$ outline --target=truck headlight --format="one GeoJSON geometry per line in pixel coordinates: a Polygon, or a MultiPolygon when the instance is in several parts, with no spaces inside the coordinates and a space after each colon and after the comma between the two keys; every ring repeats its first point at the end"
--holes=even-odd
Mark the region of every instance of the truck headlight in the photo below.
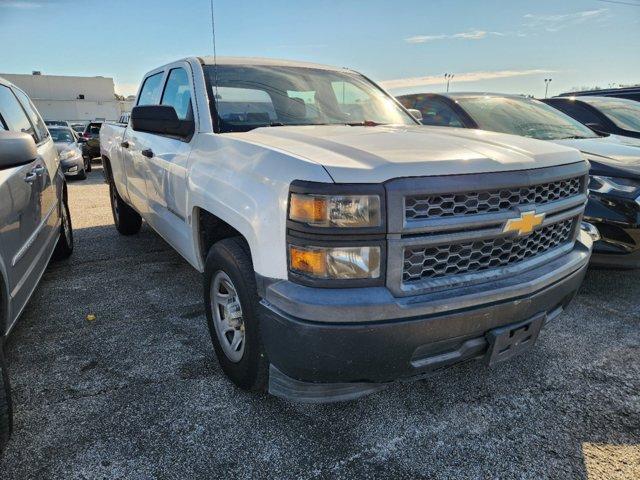
{"type": "Polygon", "coordinates": [[[603,193],[619,192],[626,193],[632,193],[640,188],[640,182],[633,179],[592,175],[590,178],[589,190],[594,192],[603,193]]]}
{"type": "Polygon", "coordinates": [[[298,222],[305,223],[311,226],[320,227],[356,228],[377,227],[381,225],[380,199],[379,195],[321,195],[297,193],[290,194],[289,219],[298,222]]]}
{"type": "Polygon", "coordinates": [[[380,246],[359,246],[331,247],[309,246],[289,245],[289,267],[292,272],[318,279],[374,279],[380,277],[381,251],[380,246]]]}

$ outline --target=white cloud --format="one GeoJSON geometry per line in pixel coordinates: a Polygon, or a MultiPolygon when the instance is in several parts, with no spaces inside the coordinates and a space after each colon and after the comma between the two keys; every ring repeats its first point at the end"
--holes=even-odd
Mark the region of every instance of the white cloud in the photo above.
{"type": "Polygon", "coordinates": [[[417,44],[430,42],[439,40],[452,39],[475,40],[480,40],[490,36],[503,36],[503,33],[499,32],[480,30],[472,30],[453,34],[425,35],[417,35],[404,39],[408,43],[417,44]]]}
{"type": "MultiPolygon", "coordinates": [[[[453,80],[455,83],[462,82],[473,82],[483,80],[488,80],[512,77],[551,73],[551,70],[541,69],[533,69],[529,70],[511,70],[489,71],[481,71],[461,73],[456,73],[453,80]]],[[[444,80],[443,75],[433,75],[431,76],[415,77],[387,80],[379,82],[383,87],[389,90],[405,89],[431,85],[443,84],[444,80]]]]}
{"type": "Polygon", "coordinates": [[[136,95],[139,85],[138,83],[125,83],[115,82],[114,89],[117,94],[126,96],[131,95],[136,95]]]}
{"type": "Polygon", "coordinates": [[[12,8],[21,9],[33,9],[41,7],[43,5],[39,2],[27,1],[10,1],[0,0],[0,7],[12,8]]]}
{"type": "Polygon", "coordinates": [[[529,13],[524,16],[525,20],[525,26],[534,29],[541,29],[550,32],[555,32],[570,26],[577,25],[590,21],[597,20],[602,20],[608,16],[608,8],[601,8],[603,9],[588,10],[564,14],[535,14],[529,13]]]}

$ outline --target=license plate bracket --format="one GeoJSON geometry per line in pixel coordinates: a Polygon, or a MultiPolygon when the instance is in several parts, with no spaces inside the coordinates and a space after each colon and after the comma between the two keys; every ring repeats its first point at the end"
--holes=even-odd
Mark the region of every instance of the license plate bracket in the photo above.
{"type": "Polygon", "coordinates": [[[530,319],[517,323],[508,325],[491,330],[486,335],[489,346],[486,358],[489,365],[490,366],[506,361],[518,355],[531,348],[535,343],[545,320],[546,314],[542,313],[530,319]]]}

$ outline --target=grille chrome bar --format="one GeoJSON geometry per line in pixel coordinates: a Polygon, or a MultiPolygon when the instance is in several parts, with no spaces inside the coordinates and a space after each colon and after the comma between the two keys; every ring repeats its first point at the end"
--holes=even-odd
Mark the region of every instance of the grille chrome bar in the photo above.
{"type": "Polygon", "coordinates": [[[432,195],[413,195],[405,197],[405,219],[410,222],[415,220],[473,215],[484,213],[506,212],[514,208],[526,205],[542,205],[561,200],[565,200],[580,194],[580,177],[572,177],[572,178],[528,186],[505,188],[497,190],[479,190],[467,192],[432,195]]]}

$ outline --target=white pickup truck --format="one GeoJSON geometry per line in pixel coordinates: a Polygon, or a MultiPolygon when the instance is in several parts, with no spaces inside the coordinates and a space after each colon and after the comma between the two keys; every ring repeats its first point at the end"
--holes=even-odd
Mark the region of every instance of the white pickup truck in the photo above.
{"type": "Polygon", "coordinates": [[[420,378],[433,371],[473,358],[484,358],[491,366],[532,346],[544,324],[558,317],[580,287],[591,252],[592,238],[580,226],[586,200],[588,166],[577,150],[521,137],[478,131],[420,126],[402,106],[370,80],[354,71],[312,64],[261,59],[201,57],[184,59],[152,70],[144,77],[128,127],[105,123],[100,134],[101,153],[110,189],[115,225],[124,236],[138,233],[143,219],[204,276],[204,302],[213,345],[224,372],[239,386],[306,402],[345,400],[375,391],[397,379],[420,378]]]}

